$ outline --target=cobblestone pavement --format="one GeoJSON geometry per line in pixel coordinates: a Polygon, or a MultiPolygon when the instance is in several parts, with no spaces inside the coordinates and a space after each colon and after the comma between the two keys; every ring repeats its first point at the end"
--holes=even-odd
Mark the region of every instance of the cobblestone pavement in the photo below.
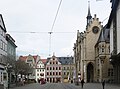
{"type": "MultiPolygon", "coordinates": [[[[82,85],[77,86],[74,84],[70,84],[56,83],[49,83],[41,85],[37,83],[33,83],[35,84],[30,84],[18,87],[10,88],[11,89],[82,89],[81,86],[82,85]]],[[[103,89],[101,83],[85,83],[83,89],[103,89]]],[[[120,89],[120,85],[106,84],[104,89],[120,89]]]]}

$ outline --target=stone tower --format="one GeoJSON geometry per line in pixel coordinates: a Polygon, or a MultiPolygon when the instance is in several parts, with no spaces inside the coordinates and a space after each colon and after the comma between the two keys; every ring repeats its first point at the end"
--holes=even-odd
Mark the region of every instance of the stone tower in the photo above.
{"type": "Polygon", "coordinates": [[[90,1],[88,1],[88,14],[86,18],[87,18],[87,23],[86,27],[89,25],[92,20],[92,17],[90,11],[90,1]]]}

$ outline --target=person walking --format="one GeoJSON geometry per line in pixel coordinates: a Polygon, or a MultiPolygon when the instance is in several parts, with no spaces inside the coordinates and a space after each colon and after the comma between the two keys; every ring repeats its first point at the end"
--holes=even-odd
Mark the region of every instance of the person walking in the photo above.
{"type": "Polygon", "coordinates": [[[83,88],[84,83],[85,83],[83,78],[81,81],[81,87],[83,88]]]}
{"type": "Polygon", "coordinates": [[[103,89],[104,89],[105,85],[105,79],[104,81],[103,79],[102,84],[103,89]]]}

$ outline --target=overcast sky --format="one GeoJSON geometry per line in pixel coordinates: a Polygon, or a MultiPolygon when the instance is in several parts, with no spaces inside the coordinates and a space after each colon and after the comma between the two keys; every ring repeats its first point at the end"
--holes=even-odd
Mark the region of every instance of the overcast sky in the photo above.
{"type": "MultiPolygon", "coordinates": [[[[7,32],[8,33],[15,39],[17,47],[17,55],[26,55],[30,54],[35,55],[39,55],[43,58],[47,58],[48,56],[54,52],[56,56],[69,56],[73,55],[73,47],[76,39],[77,29],[81,32],[85,31],[86,25],[86,18],[88,10],[88,0],[62,0],[61,6],[54,26],[52,35],[51,36],[51,50],[49,54],[50,47],[49,49],[50,41],[50,35],[47,33],[51,31],[52,26],[58,7],[60,0],[0,0],[0,14],[2,14],[6,28],[7,32]],[[35,32],[36,33],[31,33],[31,32],[35,32]]],[[[90,0],[90,6],[91,14],[93,17],[95,13],[100,20],[101,22],[104,21],[103,24],[104,26],[107,22],[107,20],[103,20],[110,16],[109,15],[111,10],[111,5],[110,0],[101,0],[103,1],[90,0]]]]}

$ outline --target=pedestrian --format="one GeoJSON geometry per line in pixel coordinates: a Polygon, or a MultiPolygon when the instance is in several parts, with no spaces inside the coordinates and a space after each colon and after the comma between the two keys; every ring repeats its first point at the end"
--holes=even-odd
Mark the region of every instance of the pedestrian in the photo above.
{"type": "Polygon", "coordinates": [[[103,89],[104,89],[105,85],[105,79],[104,81],[103,79],[102,84],[103,89]]]}
{"type": "Polygon", "coordinates": [[[85,83],[83,78],[81,81],[81,87],[83,88],[84,83],[85,83]]]}

